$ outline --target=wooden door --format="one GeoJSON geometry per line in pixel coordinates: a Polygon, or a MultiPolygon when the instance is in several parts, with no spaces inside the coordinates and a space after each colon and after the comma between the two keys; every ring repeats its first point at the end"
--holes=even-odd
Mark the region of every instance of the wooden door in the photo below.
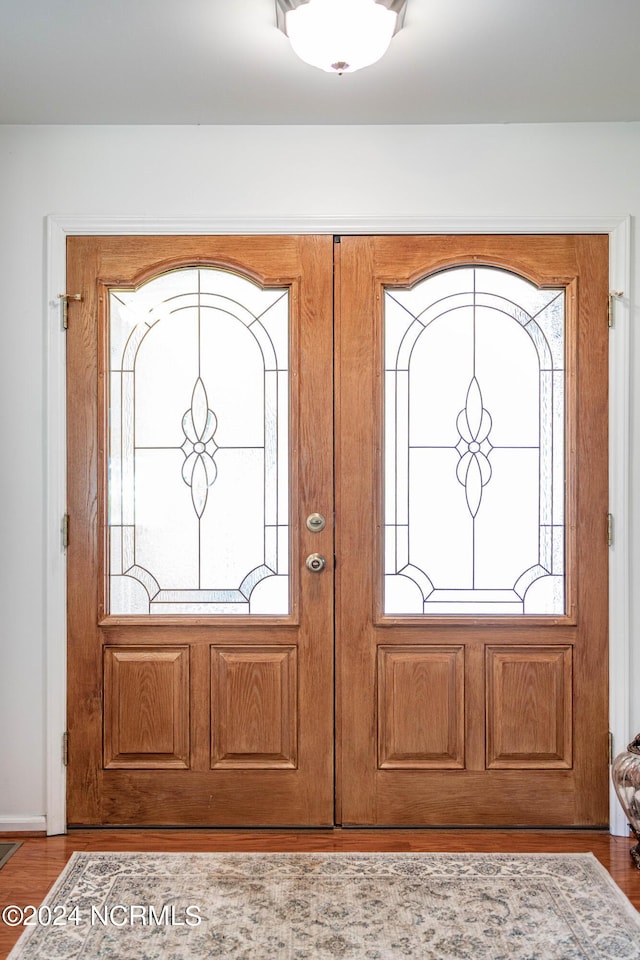
{"type": "Polygon", "coordinates": [[[76,237],[68,240],[68,293],[82,297],[70,304],[68,338],[68,734],[68,820],[69,824],[318,825],[333,823],[333,473],[331,387],[332,349],[332,240],[328,237],[76,237]],[[327,558],[325,571],[308,570],[304,559],[315,552],[327,558]],[[324,530],[305,522],[314,512],[328,518],[324,530]]]}
{"type": "Polygon", "coordinates": [[[608,822],[607,613],[607,237],[470,237],[344,237],[339,246],[337,456],[337,593],[341,822],[353,825],[604,825],[608,822]]]}
{"type": "Polygon", "coordinates": [[[333,430],[336,437],[337,823],[353,824],[604,825],[607,821],[607,326],[607,242],[605,237],[350,237],[140,238],[70,238],[68,292],[83,298],[71,304],[68,349],[69,467],[69,718],[68,821],[73,824],[326,825],[333,822],[333,430]],[[266,416],[260,439],[233,441],[226,430],[251,397],[266,416]],[[258,558],[238,575],[234,523],[259,526],[258,558]],[[171,566],[184,552],[183,529],[197,530],[197,583],[171,566]],[[263,492],[247,481],[242,458],[262,458],[263,492]],[[217,555],[231,556],[236,582],[212,581],[217,555]],[[336,308],[336,407],[331,423],[333,294],[336,308]],[[149,561],[165,533],[177,537],[175,550],[149,561]],[[315,552],[326,557],[326,569],[313,573],[304,561],[315,552]],[[177,334],[184,326],[199,346],[186,349],[177,334]],[[521,561],[522,573],[505,584],[505,570],[521,561]],[[315,512],[327,518],[323,529],[306,520],[315,512]],[[242,510],[223,498],[236,488],[242,510]],[[245,354],[251,358],[247,373],[235,365],[245,354]]]}

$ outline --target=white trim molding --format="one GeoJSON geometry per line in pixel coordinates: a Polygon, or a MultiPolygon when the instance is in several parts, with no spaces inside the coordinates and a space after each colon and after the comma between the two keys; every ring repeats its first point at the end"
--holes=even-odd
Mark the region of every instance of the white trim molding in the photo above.
{"type": "Polygon", "coordinates": [[[6,816],[8,817],[0,817],[0,834],[13,832],[18,833],[43,833],[47,827],[47,818],[44,816],[18,817],[6,816]]]}
{"type": "MultiPolygon", "coordinates": [[[[48,482],[46,500],[46,828],[49,835],[66,832],[65,771],[62,760],[62,738],[66,728],[66,561],[61,535],[61,522],[66,510],[66,349],[59,295],[66,292],[66,236],[86,235],[411,234],[565,234],[608,233],[610,240],[610,289],[623,292],[615,300],[610,344],[610,450],[610,509],[615,521],[615,536],[610,555],[609,585],[610,671],[610,726],[616,753],[631,739],[630,720],[630,546],[628,534],[630,511],[630,369],[631,221],[629,216],[565,218],[413,218],[381,219],[333,217],[282,219],[185,219],[75,216],[47,216],[46,341],[46,453],[48,482]]],[[[610,830],[615,835],[628,835],[625,817],[612,791],[610,809],[610,830]]],[[[39,826],[14,829],[43,829],[39,826]]]]}
{"type": "MultiPolygon", "coordinates": [[[[630,402],[630,368],[631,266],[631,220],[629,216],[610,232],[610,291],[620,293],[611,299],[612,323],[609,346],[609,501],[613,522],[613,538],[609,559],[609,706],[613,756],[620,752],[632,738],[631,719],[630,552],[630,402]]],[[[628,836],[629,830],[627,820],[614,792],[610,776],[610,830],[613,835],[628,836]]]]}

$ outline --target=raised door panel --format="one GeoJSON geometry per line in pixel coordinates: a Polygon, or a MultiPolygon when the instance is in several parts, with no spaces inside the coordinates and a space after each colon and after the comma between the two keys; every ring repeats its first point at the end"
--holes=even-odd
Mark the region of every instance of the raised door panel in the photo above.
{"type": "Polygon", "coordinates": [[[380,647],[378,651],[378,764],[381,769],[459,768],[464,766],[464,649],[459,646],[454,648],[424,647],[380,647]]]}
{"type": "Polygon", "coordinates": [[[108,769],[186,769],[190,766],[189,747],[189,649],[184,647],[153,647],[131,648],[106,647],[104,651],[104,702],[105,708],[104,766],[108,769]]]}
{"type": "Polygon", "coordinates": [[[297,762],[297,652],[295,647],[266,648],[252,647],[211,647],[212,768],[296,768],[297,762]]]}
{"type": "Polygon", "coordinates": [[[487,669],[487,768],[504,768],[570,769],[572,765],[572,646],[550,647],[488,647],[486,651],[487,669]]]}

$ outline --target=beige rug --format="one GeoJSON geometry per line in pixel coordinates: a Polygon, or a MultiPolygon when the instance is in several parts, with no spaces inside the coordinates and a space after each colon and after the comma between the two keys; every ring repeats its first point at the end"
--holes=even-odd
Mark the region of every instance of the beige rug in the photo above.
{"type": "Polygon", "coordinates": [[[640,917],[593,855],[393,854],[176,854],[76,853],[50,892],[36,926],[29,927],[12,952],[9,960],[210,960],[446,960],[635,960],[640,957],[640,917]]]}

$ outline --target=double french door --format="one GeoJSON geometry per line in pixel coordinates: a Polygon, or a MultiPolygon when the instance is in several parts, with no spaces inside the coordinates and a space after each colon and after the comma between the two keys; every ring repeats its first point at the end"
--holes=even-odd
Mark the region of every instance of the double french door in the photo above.
{"type": "Polygon", "coordinates": [[[254,826],[399,825],[604,825],[607,821],[607,237],[441,237],[75,237],[68,240],[68,292],[83,297],[71,306],[68,339],[68,610],[68,821],[73,824],[138,824],[254,826]]]}

